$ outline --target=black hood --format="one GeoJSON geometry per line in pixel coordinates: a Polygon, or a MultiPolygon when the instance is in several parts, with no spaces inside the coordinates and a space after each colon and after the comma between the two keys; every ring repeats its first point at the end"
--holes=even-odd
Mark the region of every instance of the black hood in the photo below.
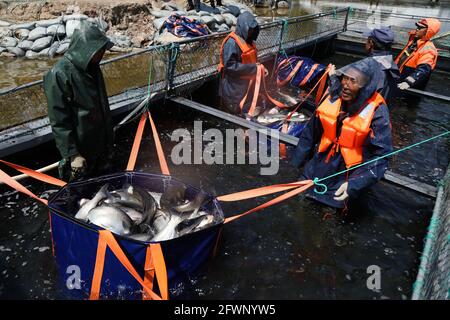
{"type": "Polygon", "coordinates": [[[244,13],[240,14],[237,20],[237,24],[235,32],[238,36],[245,40],[246,42],[251,43],[256,40],[259,34],[259,25],[252,13],[245,11],[244,13]],[[254,30],[250,38],[249,37],[249,32],[250,28],[254,30]]]}

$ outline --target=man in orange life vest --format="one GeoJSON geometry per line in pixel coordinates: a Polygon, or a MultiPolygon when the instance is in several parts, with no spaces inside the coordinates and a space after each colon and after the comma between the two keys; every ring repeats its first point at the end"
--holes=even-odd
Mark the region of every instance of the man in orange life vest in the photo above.
{"type": "Polygon", "coordinates": [[[428,19],[423,19],[416,23],[416,30],[410,31],[410,37],[408,43],[395,60],[401,73],[401,80],[398,86],[399,89],[404,90],[410,87],[420,89],[424,89],[436,64],[438,54],[437,50],[433,43],[429,40],[440,31],[440,21],[433,18],[426,18],[428,19]]]}
{"type": "MultiPolygon", "coordinates": [[[[257,73],[257,68],[260,64],[257,61],[257,54],[255,42],[258,36],[260,29],[255,17],[249,12],[244,12],[238,17],[235,31],[230,33],[224,41],[221,48],[219,71],[221,74],[219,93],[221,100],[222,107],[232,114],[244,114],[248,113],[252,97],[250,96],[253,91],[249,87],[251,79],[255,77],[257,73]]],[[[265,68],[265,73],[267,76],[267,71],[265,68]]]]}
{"type": "MultiPolygon", "coordinates": [[[[331,70],[329,95],[318,107],[314,116],[310,119],[300,138],[291,158],[291,164],[297,168],[306,163],[300,180],[306,179],[323,178],[353,167],[359,164],[387,154],[392,151],[391,131],[389,116],[389,111],[381,95],[376,91],[382,74],[375,60],[371,58],[366,58],[342,68],[337,71],[331,70]]],[[[382,178],[387,167],[388,159],[382,159],[335,176],[323,181],[328,190],[322,195],[308,190],[308,195],[318,201],[336,208],[344,208],[348,199],[357,198],[362,190],[374,184],[382,178]]]]}

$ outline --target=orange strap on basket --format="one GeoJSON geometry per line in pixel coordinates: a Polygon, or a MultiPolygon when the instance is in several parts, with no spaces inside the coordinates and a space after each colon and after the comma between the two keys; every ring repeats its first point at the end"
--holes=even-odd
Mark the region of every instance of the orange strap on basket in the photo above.
{"type": "Polygon", "coordinates": [[[153,134],[154,141],[155,143],[159,161],[162,173],[165,175],[170,175],[166,159],[165,160],[164,154],[157,130],[153,120],[151,116],[150,112],[148,112],[148,118],[149,118],[153,134]]]}
{"type": "Polygon", "coordinates": [[[284,191],[292,189],[303,186],[309,181],[300,181],[296,182],[282,184],[278,184],[251,189],[230,194],[216,197],[219,201],[228,202],[244,200],[254,198],[284,191]]]}
{"type": "Polygon", "coordinates": [[[54,185],[62,187],[67,184],[66,183],[66,182],[48,175],[28,168],[15,164],[8,162],[4,160],[0,160],[0,162],[14,169],[35,179],[54,185]]]}
{"type": "Polygon", "coordinates": [[[126,170],[133,170],[135,166],[141,142],[146,120],[146,112],[144,112],[141,116],[136,133],[132,148],[126,170]]]}
{"type": "Polygon", "coordinates": [[[141,143],[146,121],[148,116],[151,127],[158,157],[162,173],[166,175],[170,175],[166,159],[165,159],[162,147],[156,127],[152,118],[150,112],[147,111],[142,114],[136,133],[126,170],[134,170],[141,143]]]}
{"type": "Polygon", "coordinates": [[[318,65],[317,63],[315,64],[314,64],[308,73],[304,78],[302,81],[302,82],[299,83],[299,87],[300,87],[306,84],[307,82],[311,77],[316,69],[317,69],[318,65]]]}
{"type": "MultiPolygon", "coordinates": [[[[148,245],[146,252],[146,257],[144,265],[144,277],[141,284],[144,289],[142,298],[146,300],[155,298],[149,293],[153,288],[153,282],[156,272],[156,278],[158,282],[158,286],[161,293],[162,299],[168,300],[168,280],[166,267],[161,247],[159,243],[157,243],[148,245]]],[[[139,150],[147,117],[149,119],[160,165],[162,173],[166,175],[170,175],[166,159],[165,159],[160,139],[154,122],[150,112],[147,111],[142,114],[137,130],[129,160],[127,167],[127,170],[133,170],[135,166],[137,157],[139,150]]]]}
{"type": "Polygon", "coordinates": [[[312,180],[305,180],[298,183],[304,184],[303,185],[292,190],[267,202],[260,205],[241,214],[229,217],[225,219],[224,223],[228,223],[249,214],[266,208],[283,201],[294,196],[303,192],[315,184],[312,180]]]}
{"type": "Polygon", "coordinates": [[[41,202],[46,205],[48,205],[48,201],[37,196],[20,183],[16,181],[10,176],[4,172],[5,171],[0,170],[0,181],[4,183],[12,188],[29,196],[41,202]]]}
{"type": "MultiPolygon", "coordinates": [[[[127,270],[142,286],[147,295],[151,297],[154,300],[160,300],[164,299],[164,295],[167,299],[167,289],[166,287],[160,288],[163,299],[159,296],[150,288],[146,285],[121,248],[111,232],[107,230],[99,230],[99,238],[97,250],[96,260],[93,277],[90,295],[90,300],[98,300],[100,296],[100,289],[104,268],[106,249],[109,248],[120,262],[127,270]]],[[[159,252],[152,256],[155,258],[155,270],[158,277],[158,270],[161,266],[161,262],[156,262],[159,258],[159,252]]],[[[151,248],[152,253],[155,251],[151,248]]]]}
{"type": "MultiPolygon", "coordinates": [[[[280,88],[281,87],[287,84],[295,75],[303,64],[303,60],[299,60],[296,65],[286,78],[284,80],[280,80],[277,76],[277,84],[280,88]]],[[[278,73],[281,63],[285,64],[286,59],[282,61],[276,71],[278,73]]],[[[289,62],[288,60],[287,62],[289,62]]]]}

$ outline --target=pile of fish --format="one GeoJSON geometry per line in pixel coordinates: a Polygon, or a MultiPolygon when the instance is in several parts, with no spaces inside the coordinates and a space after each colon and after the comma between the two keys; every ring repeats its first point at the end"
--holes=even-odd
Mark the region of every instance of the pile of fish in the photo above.
{"type": "MultiPolygon", "coordinates": [[[[278,122],[283,121],[287,118],[288,114],[281,113],[276,109],[278,108],[274,108],[272,109],[267,111],[257,117],[256,120],[259,123],[265,125],[272,124],[278,122]]],[[[304,122],[308,120],[308,118],[303,114],[298,112],[294,112],[288,120],[290,122],[304,122]]]]}
{"type": "Polygon", "coordinates": [[[202,191],[198,192],[194,199],[190,201],[185,198],[186,185],[172,185],[163,193],[149,192],[140,187],[127,184],[120,189],[108,191],[109,185],[105,183],[92,199],[82,199],[78,202],[80,207],[74,218],[102,227],[118,235],[126,236],[135,240],[156,242],[168,240],[209,227],[217,223],[217,216],[201,210],[204,204],[210,201],[210,197],[202,191]]]}

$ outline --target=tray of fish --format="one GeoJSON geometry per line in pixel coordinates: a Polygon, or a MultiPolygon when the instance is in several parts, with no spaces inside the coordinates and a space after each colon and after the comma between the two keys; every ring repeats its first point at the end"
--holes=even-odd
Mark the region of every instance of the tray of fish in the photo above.
{"type": "MultiPolygon", "coordinates": [[[[111,231],[125,254],[139,273],[143,274],[149,243],[159,243],[163,254],[168,276],[169,289],[175,289],[182,282],[186,281],[197,274],[199,268],[213,256],[219,240],[224,221],[224,215],[218,200],[213,196],[170,176],[137,172],[122,172],[114,174],[67,184],[49,199],[50,220],[53,245],[62,289],[67,289],[67,283],[73,282],[74,265],[80,273],[79,287],[66,291],[69,297],[80,299],[88,298],[92,283],[93,272],[95,268],[99,237],[99,230],[106,229],[111,231]]],[[[142,295],[142,288],[109,250],[106,254],[100,294],[102,298],[123,299],[140,299],[142,295]]]]}
{"type": "Polygon", "coordinates": [[[118,235],[126,236],[132,239],[147,242],[156,242],[170,240],[208,227],[219,221],[218,217],[201,209],[203,203],[208,200],[208,196],[204,191],[199,191],[193,200],[185,199],[186,185],[170,185],[164,193],[150,192],[140,187],[125,183],[121,189],[109,190],[109,184],[104,184],[92,199],[83,198],[79,201],[80,207],[75,218],[109,230],[118,235]]]}

